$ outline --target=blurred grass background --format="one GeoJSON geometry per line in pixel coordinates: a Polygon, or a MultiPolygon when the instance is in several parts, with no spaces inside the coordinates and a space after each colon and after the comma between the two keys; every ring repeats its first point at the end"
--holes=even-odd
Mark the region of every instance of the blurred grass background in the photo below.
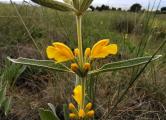
{"type": "MultiPolygon", "coordinates": [[[[64,42],[73,49],[77,46],[75,22],[75,19],[71,13],[64,13],[41,7],[37,7],[26,5],[16,5],[16,10],[12,5],[6,4],[0,4],[0,71],[1,75],[6,74],[12,77],[6,78],[11,83],[7,94],[13,96],[13,106],[11,112],[8,117],[0,116],[3,120],[39,120],[38,112],[38,108],[46,106],[48,102],[55,104],[57,107],[58,116],[64,117],[61,114],[62,104],[71,101],[71,96],[74,83],[74,76],[69,74],[59,73],[34,67],[27,67],[20,73],[19,71],[14,73],[12,72],[15,67],[22,70],[22,67],[16,65],[14,66],[6,60],[7,55],[15,58],[20,57],[24,57],[40,59],[48,59],[45,56],[45,50],[47,46],[56,41],[64,42]],[[32,38],[34,39],[42,55],[42,57],[35,47],[32,38]],[[27,33],[26,26],[31,35],[31,36],[27,33]],[[15,11],[18,10],[19,14],[15,11]]],[[[166,38],[166,14],[157,14],[154,12],[146,12],[136,13],[121,11],[104,11],[100,12],[96,11],[93,12],[89,11],[84,15],[83,22],[83,36],[84,48],[92,46],[96,41],[106,38],[110,39],[112,43],[116,43],[119,47],[118,55],[102,60],[98,60],[95,67],[97,67],[106,62],[111,61],[115,61],[127,59],[139,56],[152,55],[159,46],[166,38]]],[[[166,52],[165,46],[160,52],[163,56],[160,60],[150,64],[138,80],[125,96],[114,112],[106,119],[121,120],[164,120],[166,117],[166,92],[165,94],[166,88],[166,68],[165,64],[166,52]]],[[[95,87],[96,95],[96,119],[104,119],[111,110],[114,104],[118,99],[129,83],[129,81],[134,74],[135,69],[129,69],[102,74],[91,78],[97,82],[95,87]]],[[[1,81],[7,80],[1,77],[1,81]]]]}

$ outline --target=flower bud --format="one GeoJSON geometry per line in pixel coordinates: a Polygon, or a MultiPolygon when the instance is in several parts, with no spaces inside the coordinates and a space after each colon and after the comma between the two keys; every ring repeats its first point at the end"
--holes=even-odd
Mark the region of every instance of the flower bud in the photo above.
{"type": "Polygon", "coordinates": [[[94,110],[90,110],[92,111],[87,112],[86,116],[87,114],[87,117],[92,118],[93,117],[95,113],[94,110]]]}
{"type": "Polygon", "coordinates": [[[77,48],[75,49],[74,50],[74,54],[77,58],[80,54],[80,52],[78,48],[77,48]]]}
{"type": "Polygon", "coordinates": [[[90,63],[85,63],[84,66],[84,71],[86,71],[86,72],[90,70],[90,63]]]}
{"type": "Polygon", "coordinates": [[[78,65],[76,63],[72,63],[71,66],[71,70],[75,72],[76,74],[78,70],[78,65]]]}
{"type": "Polygon", "coordinates": [[[86,48],[85,53],[84,54],[86,58],[90,57],[91,52],[90,48],[86,48]]]}
{"type": "Polygon", "coordinates": [[[71,110],[72,111],[76,109],[74,105],[71,103],[69,105],[69,110],[71,110]]]}
{"type": "Polygon", "coordinates": [[[78,113],[79,118],[84,118],[85,117],[85,113],[83,109],[80,109],[78,113]]]}
{"type": "Polygon", "coordinates": [[[89,110],[92,109],[92,103],[88,103],[85,108],[85,110],[89,110]]]}
{"type": "Polygon", "coordinates": [[[77,115],[73,113],[70,113],[69,116],[70,119],[74,119],[77,118],[77,115]]]}

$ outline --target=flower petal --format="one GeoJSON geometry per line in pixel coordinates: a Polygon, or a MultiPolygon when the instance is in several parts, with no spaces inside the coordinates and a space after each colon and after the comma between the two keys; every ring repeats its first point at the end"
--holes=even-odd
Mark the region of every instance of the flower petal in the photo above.
{"type": "Polygon", "coordinates": [[[56,49],[52,46],[48,46],[46,50],[47,55],[49,59],[53,59],[55,57],[55,53],[56,49]]]}
{"type": "Polygon", "coordinates": [[[79,85],[75,87],[73,93],[74,93],[73,97],[77,103],[77,104],[81,106],[82,104],[82,87],[83,86],[79,85]]]}
{"type": "Polygon", "coordinates": [[[118,49],[117,44],[110,44],[110,45],[106,47],[108,53],[113,55],[117,54],[118,49]]]}
{"type": "Polygon", "coordinates": [[[91,59],[96,58],[104,58],[108,56],[109,54],[113,54],[113,55],[117,53],[117,45],[115,44],[109,44],[109,40],[107,39],[103,39],[105,40],[101,40],[94,45],[92,49],[91,55],[91,59]]]}
{"type": "Polygon", "coordinates": [[[104,47],[109,44],[109,39],[104,39],[99,41],[92,47],[91,56],[91,58],[98,58],[99,56],[97,55],[102,53],[100,52],[104,52],[100,50],[104,48],[102,47],[104,47]]]}
{"type": "Polygon", "coordinates": [[[64,44],[59,42],[55,42],[54,44],[53,42],[53,46],[48,46],[47,51],[47,55],[49,59],[55,58],[54,59],[58,62],[63,62],[74,59],[74,56],[70,48],[64,44]]]}

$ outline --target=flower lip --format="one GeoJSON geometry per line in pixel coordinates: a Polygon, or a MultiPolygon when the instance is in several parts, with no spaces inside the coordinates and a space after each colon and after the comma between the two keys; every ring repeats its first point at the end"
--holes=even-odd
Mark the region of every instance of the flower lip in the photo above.
{"type": "Polygon", "coordinates": [[[54,44],[53,42],[53,46],[48,46],[46,50],[47,55],[49,59],[54,59],[57,63],[62,62],[68,61],[69,60],[73,60],[74,58],[74,56],[70,48],[64,44],[59,42],[55,42],[54,44]]]}
{"type": "Polygon", "coordinates": [[[76,101],[79,106],[82,106],[82,87],[83,86],[79,85],[75,87],[73,91],[74,95],[73,96],[74,100],[76,101]]]}
{"type": "Polygon", "coordinates": [[[117,53],[117,45],[115,44],[109,44],[109,39],[104,39],[99,41],[92,47],[91,56],[90,55],[91,59],[100,58],[104,58],[108,56],[109,54],[113,54],[113,55],[117,53]]]}

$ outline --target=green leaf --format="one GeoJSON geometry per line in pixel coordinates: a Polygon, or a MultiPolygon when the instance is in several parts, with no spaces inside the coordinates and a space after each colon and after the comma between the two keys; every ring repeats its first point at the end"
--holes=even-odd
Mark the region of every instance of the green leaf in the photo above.
{"type": "Polygon", "coordinates": [[[49,103],[48,104],[48,105],[52,111],[57,120],[59,120],[59,119],[57,115],[55,110],[55,106],[53,104],[49,103]]]}
{"type": "MultiPolygon", "coordinates": [[[[90,73],[88,74],[94,74],[98,73],[107,72],[111,71],[124,69],[133,67],[145,64],[150,60],[152,56],[148,56],[144,57],[140,57],[132,59],[122,61],[110,63],[104,65],[100,68],[96,70],[88,72],[90,73]]],[[[150,61],[153,61],[158,59],[162,56],[161,55],[157,55],[150,61]]]]}
{"type": "Polygon", "coordinates": [[[6,98],[6,87],[2,87],[4,88],[1,88],[0,93],[0,107],[1,107],[6,98]]]}
{"type": "Polygon", "coordinates": [[[80,4],[79,6],[79,0],[73,0],[73,4],[76,9],[79,9],[80,4]]]}
{"type": "Polygon", "coordinates": [[[64,65],[59,63],[55,63],[54,61],[50,60],[37,60],[33,59],[23,58],[13,59],[9,57],[7,57],[8,59],[14,63],[28,65],[34,66],[43,67],[50,69],[51,69],[62,72],[73,72],[71,70],[64,65]]]}
{"type": "Polygon", "coordinates": [[[18,71],[15,72],[14,80],[12,85],[13,87],[16,81],[26,69],[28,67],[23,65],[19,67],[20,68],[16,70],[18,71]]]}
{"type": "Polygon", "coordinates": [[[39,113],[41,120],[60,120],[58,119],[54,116],[53,112],[49,110],[44,110],[42,107],[40,110],[39,108],[39,113]]]}
{"type": "Polygon", "coordinates": [[[6,116],[9,112],[11,108],[11,102],[12,98],[10,97],[11,98],[6,98],[6,99],[3,104],[4,109],[5,113],[6,116]]]}
{"type": "Polygon", "coordinates": [[[63,0],[64,2],[68,4],[72,4],[72,1],[70,0],[63,0]]]}
{"type": "Polygon", "coordinates": [[[83,12],[87,10],[92,2],[94,1],[92,0],[81,0],[82,2],[80,11],[81,10],[83,12]]]}
{"type": "Polygon", "coordinates": [[[67,104],[64,104],[63,107],[64,116],[65,120],[69,120],[69,113],[67,104]]]}
{"type": "Polygon", "coordinates": [[[74,8],[72,8],[74,7],[69,4],[57,1],[58,0],[31,0],[34,2],[40,5],[54,9],[62,11],[76,11],[74,12],[78,11],[74,8]]]}

